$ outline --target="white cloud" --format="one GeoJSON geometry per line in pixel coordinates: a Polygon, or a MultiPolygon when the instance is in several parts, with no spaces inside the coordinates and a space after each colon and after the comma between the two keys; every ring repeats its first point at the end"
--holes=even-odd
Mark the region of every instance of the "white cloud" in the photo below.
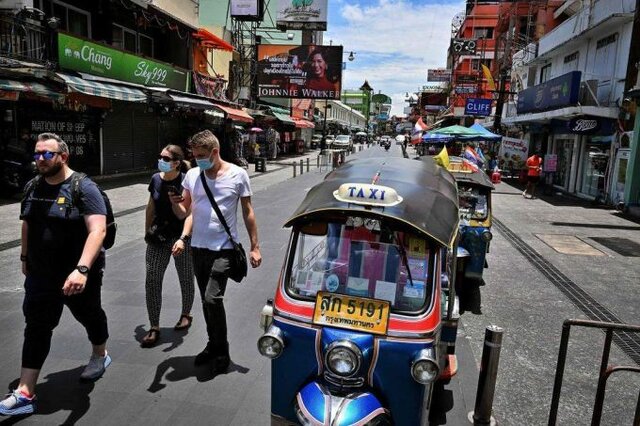
{"type": "Polygon", "coordinates": [[[324,37],[325,41],[332,40],[334,45],[343,45],[346,51],[356,51],[356,60],[349,64],[344,76],[343,88],[358,88],[366,78],[377,92],[380,90],[394,99],[392,114],[402,114],[405,105],[403,101],[405,92],[411,92],[426,84],[426,69],[431,68],[444,67],[446,63],[446,52],[449,44],[451,23],[453,16],[464,9],[464,1],[460,1],[456,4],[425,4],[413,5],[404,0],[379,0],[375,2],[367,2],[366,6],[350,4],[340,6],[340,14],[346,23],[336,25],[330,22],[328,30],[324,37]]]}

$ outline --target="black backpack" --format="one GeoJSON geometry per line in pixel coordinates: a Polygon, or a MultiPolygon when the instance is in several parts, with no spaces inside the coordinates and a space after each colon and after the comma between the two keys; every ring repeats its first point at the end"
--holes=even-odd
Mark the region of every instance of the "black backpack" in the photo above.
{"type": "MultiPolygon", "coordinates": [[[[109,199],[107,195],[100,186],[96,185],[103,198],[106,208],[106,234],[103,243],[103,249],[109,249],[114,245],[116,236],[117,228],[112,207],[109,199]]],[[[80,183],[87,175],[80,172],[74,172],[72,175],[70,184],[71,194],[71,207],[79,205],[81,196],[80,183]]],[[[27,199],[34,190],[41,178],[41,175],[38,175],[28,183],[25,188],[23,199],[27,199]]]]}

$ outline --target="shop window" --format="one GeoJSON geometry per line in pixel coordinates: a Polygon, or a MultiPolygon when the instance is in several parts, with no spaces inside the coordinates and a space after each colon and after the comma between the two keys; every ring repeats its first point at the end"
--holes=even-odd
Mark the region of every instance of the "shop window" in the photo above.
{"type": "Polygon", "coordinates": [[[59,18],[59,29],[84,37],[91,38],[91,14],[88,12],[73,6],[57,0],[34,0],[34,7],[43,11],[47,17],[53,16],[59,18]]]}
{"type": "Polygon", "coordinates": [[[609,160],[609,144],[595,144],[587,143],[586,150],[583,160],[583,169],[581,192],[586,195],[594,197],[600,196],[604,193],[604,189],[606,172],[609,160]]]}
{"type": "Polygon", "coordinates": [[[551,75],[551,64],[547,64],[541,68],[540,75],[540,79],[539,83],[543,83],[549,80],[551,75]]]}
{"type": "Polygon", "coordinates": [[[557,142],[557,147],[556,151],[557,157],[557,169],[553,176],[553,184],[562,187],[566,189],[568,187],[569,173],[571,166],[573,147],[573,139],[559,139],[557,142]]]}
{"type": "Polygon", "coordinates": [[[481,28],[474,28],[473,33],[473,37],[476,38],[492,39],[493,37],[493,28],[487,27],[483,27],[481,28]]]}

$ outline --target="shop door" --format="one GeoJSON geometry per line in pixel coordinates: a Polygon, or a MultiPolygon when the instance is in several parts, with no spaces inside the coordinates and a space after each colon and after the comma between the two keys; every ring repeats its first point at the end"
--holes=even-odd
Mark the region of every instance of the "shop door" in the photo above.
{"type": "Polygon", "coordinates": [[[603,144],[586,143],[585,152],[583,156],[582,177],[581,188],[580,192],[585,195],[596,198],[603,197],[605,190],[605,180],[609,158],[609,145],[603,144]]]}
{"type": "Polygon", "coordinates": [[[134,166],[133,157],[133,123],[132,125],[133,112],[132,108],[125,103],[113,102],[113,111],[108,113],[103,124],[104,174],[110,174],[133,170],[134,166]]]}
{"type": "Polygon", "coordinates": [[[158,139],[158,120],[155,114],[147,111],[146,106],[140,105],[134,110],[133,121],[133,146],[134,150],[133,161],[134,170],[141,170],[156,167],[156,160],[161,148],[158,139]]]}
{"type": "Polygon", "coordinates": [[[568,188],[569,179],[573,152],[573,147],[574,139],[557,139],[557,169],[554,174],[553,181],[554,185],[558,186],[564,189],[568,188]]]}
{"type": "Polygon", "coordinates": [[[614,205],[624,201],[624,194],[628,161],[630,156],[630,149],[619,149],[615,157],[614,170],[611,192],[612,196],[612,201],[614,205]]]}

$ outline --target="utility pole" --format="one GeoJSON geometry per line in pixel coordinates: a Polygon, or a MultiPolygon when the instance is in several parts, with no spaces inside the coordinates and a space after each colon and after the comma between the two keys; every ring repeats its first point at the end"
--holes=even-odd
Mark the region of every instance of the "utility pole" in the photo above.
{"type": "Polygon", "coordinates": [[[497,92],[498,96],[496,104],[496,110],[494,118],[493,131],[496,133],[500,134],[502,129],[501,122],[505,99],[505,95],[509,93],[506,89],[506,84],[511,64],[512,57],[511,53],[512,35],[515,24],[516,14],[510,14],[509,29],[506,35],[505,48],[504,54],[499,69],[499,84],[497,92]]]}

